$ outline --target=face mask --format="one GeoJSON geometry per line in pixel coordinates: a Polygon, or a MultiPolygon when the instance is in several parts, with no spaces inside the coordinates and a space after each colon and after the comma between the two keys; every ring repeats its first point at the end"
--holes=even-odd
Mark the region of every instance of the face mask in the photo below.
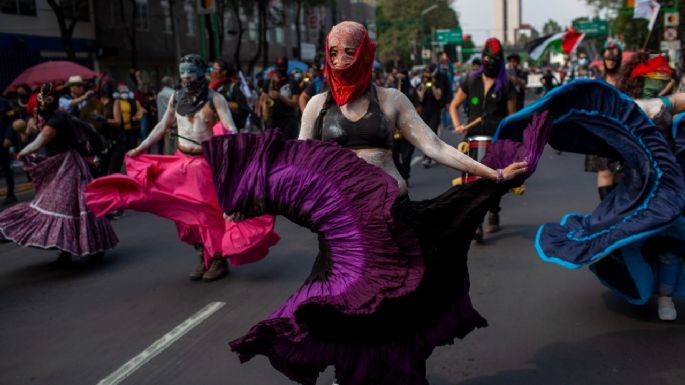
{"type": "Polygon", "coordinates": [[[492,78],[496,78],[499,74],[500,67],[498,62],[493,60],[489,60],[484,62],[484,74],[488,77],[492,78]]]}
{"type": "Polygon", "coordinates": [[[578,60],[578,64],[581,66],[586,66],[588,64],[588,60],[586,58],[582,58],[578,60]]]}

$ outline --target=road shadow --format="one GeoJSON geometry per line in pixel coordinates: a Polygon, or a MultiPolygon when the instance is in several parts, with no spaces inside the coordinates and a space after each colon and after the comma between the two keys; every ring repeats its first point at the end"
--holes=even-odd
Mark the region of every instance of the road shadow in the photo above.
{"type": "Polygon", "coordinates": [[[610,384],[633,385],[655,384],[664,385],[681,385],[685,376],[685,366],[683,366],[682,347],[685,343],[685,329],[682,321],[677,324],[666,324],[659,330],[635,330],[607,333],[577,342],[556,343],[540,349],[529,363],[532,369],[498,371],[495,375],[471,378],[462,381],[448,379],[438,376],[430,376],[430,385],[599,385],[610,384]]]}

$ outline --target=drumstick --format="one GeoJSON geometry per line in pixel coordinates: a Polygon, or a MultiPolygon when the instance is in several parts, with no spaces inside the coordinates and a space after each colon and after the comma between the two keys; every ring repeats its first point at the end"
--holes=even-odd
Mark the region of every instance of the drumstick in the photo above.
{"type": "Polygon", "coordinates": [[[484,117],[478,117],[476,119],[464,126],[464,130],[467,130],[478,124],[482,122],[483,118],[484,117]]]}

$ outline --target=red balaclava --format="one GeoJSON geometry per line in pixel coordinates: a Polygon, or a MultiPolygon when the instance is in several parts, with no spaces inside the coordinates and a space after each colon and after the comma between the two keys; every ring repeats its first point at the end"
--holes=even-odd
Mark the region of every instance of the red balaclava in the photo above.
{"type": "Polygon", "coordinates": [[[366,91],[371,83],[372,76],[373,62],[375,55],[376,45],[369,37],[368,32],[362,24],[350,21],[345,21],[334,26],[329,33],[326,40],[326,65],[324,71],[329,83],[332,95],[338,106],[342,106],[356,99],[366,91]],[[337,54],[334,65],[330,52],[331,48],[336,48],[337,54]],[[346,53],[346,49],[355,49],[353,56],[346,53]]]}

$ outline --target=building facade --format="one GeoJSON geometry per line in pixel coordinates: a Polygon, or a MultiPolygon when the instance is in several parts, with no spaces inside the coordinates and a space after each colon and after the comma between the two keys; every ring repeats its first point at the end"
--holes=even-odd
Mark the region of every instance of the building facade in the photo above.
{"type": "MultiPolygon", "coordinates": [[[[0,5],[0,59],[3,64],[0,68],[0,91],[25,69],[33,65],[49,60],[63,60],[67,57],[61,35],[56,15],[46,0],[1,0],[0,5]]],[[[77,18],[72,37],[73,48],[78,62],[92,68],[97,68],[95,57],[96,40],[93,7],[93,0],[63,0],[65,16],[77,18]]]]}
{"type": "Polygon", "coordinates": [[[267,7],[268,23],[265,36],[267,49],[259,50],[259,11],[256,0],[250,9],[241,8],[237,15],[233,9],[219,9],[216,5],[206,11],[197,0],[136,0],[136,55],[134,64],[132,44],[130,40],[132,7],[125,3],[123,12],[118,1],[99,2],[95,9],[97,44],[103,54],[98,58],[101,67],[118,79],[127,77],[130,67],[142,68],[151,83],[156,84],[164,75],[175,74],[178,57],[188,53],[200,53],[210,59],[220,50],[223,60],[235,63],[240,25],[243,31],[238,55],[243,72],[248,72],[253,62],[252,73],[258,73],[265,65],[271,65],[279,55],[311,62],[316,54],[322,52],[325,35],[333,24],[343,20],[355,20],[365,24],[375,34],[375,0],[339,0],[330,2],[337,5],[334,9],[326,6],[307,8],[303,6],[300,12],[300,32],[301,52],[297,50],[296,8],[294,0],[270,0],[267,7]]]}
{"type": "Polygon", "coordinates": [[[522,16],[522,0],[492,0],[493,16],[493,35],[505,44],[510,45],[517,45],[517,32],[520,28],[522,16]]]}

